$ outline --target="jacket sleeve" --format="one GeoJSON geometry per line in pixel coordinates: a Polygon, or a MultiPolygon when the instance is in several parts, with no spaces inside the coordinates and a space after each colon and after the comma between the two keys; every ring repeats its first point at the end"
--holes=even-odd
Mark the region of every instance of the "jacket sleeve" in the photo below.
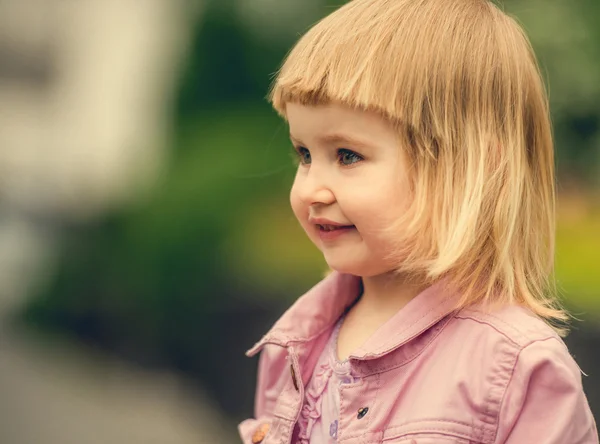
{"type": "Polygon", "coordinates": [[[273,412],[284,380],[281,376],[285,374],[285,366],[287,354],[284,349],[274,346],[266,345],[260,353],[259,358],[256,388],[254,406],[254,417],[245,420],[238,425],[238,430],[243,443],[248,444],[252,443],[252,437],[257,430],[265,424],[270,425],[273,412]]]}
{"type": "Polygon", "coordinates": [[[580,370],[563,343],[556,337],[534,342],[522,349],[518,357],[500,409],[500,416],[496,443],[511,444],[533,443],[540,444],[598,444],[598,436],[595,422],[582,387],[580,370]]]}

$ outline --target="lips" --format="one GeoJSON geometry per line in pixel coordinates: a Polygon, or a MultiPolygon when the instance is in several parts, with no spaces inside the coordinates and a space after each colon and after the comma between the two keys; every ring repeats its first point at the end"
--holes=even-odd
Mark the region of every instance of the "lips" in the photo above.
{"type": "Polygon", "coordinates": [[[318,235],[321,241],[328,243],[335,242],[339,239],[347,237],[346,236],[356,232],[355,226],[351,225],[352,226],[333,225],[327,224],[323,225],[319,224],[315,224],[318,229],[318,235]]]}
{"type": "Polygon", "coordinates": [[[355,226],[350,225],[346,226],[336,225],[332,225],[326,224],[328,225],[317,224],[320,230],[328,232],[331,231],[347,228],[352,228],[355,226]]]}

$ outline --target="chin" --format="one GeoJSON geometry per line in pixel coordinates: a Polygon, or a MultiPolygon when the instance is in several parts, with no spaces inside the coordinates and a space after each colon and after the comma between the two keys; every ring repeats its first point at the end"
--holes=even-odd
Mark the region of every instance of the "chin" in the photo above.
{"type": "Polygon", "coordinates": [[[343,274],[349,274],[359,276],[365,276],[366,267],[362,264],[355,261],[341,260],[328,260],[326,257],[326,262],[329,268],[343,274]]]}
{"type": "Polygon", "coordinates": [[[378,266],[373,263],[373,261],[367,261],[327,260],[331,258],[325,258],[329,268],[343,274],[349,274],[365,278],[377,276],[392,272],[394,269],[390,267],[378,266]]]}

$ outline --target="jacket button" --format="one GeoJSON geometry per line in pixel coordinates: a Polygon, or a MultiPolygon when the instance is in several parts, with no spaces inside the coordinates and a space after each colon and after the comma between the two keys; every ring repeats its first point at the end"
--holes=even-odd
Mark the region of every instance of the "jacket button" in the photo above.
{"type": "Polygon", "coordinates": [[[291,375],[294,387],[296,391],[299,391],[298,383],[297,383],[295,371],[293,365],[293,364],[290,365],[291,375]]]}
{"type": "Polygon", "coordinates": [[[266,423],[262,424],[261,424],[259,428],[255,431],[252,437],[252,443],[254,444],[258,444],[262,442],[267,434],[270,428],[270,425],[266,423]]]}

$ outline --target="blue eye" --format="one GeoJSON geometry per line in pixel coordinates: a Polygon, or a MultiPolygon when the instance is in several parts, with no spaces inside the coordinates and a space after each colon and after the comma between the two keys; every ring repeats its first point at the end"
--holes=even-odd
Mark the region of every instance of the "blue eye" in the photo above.
{"type": "MultiPolygon", "coordinates": [[[[342,149],[337,149],[337,159],[339,164],[343,166],[350,166],[354,164],[363,160],[363,158],[358,154],[348,149],[342,149]]],[[[302,165],[310,165],[312,162],[312,158],[310,152],[307,148],[301,146],[299,147],[293,147],[293,156],[296,162],[300,163],[302,165]]]]}
{"type": "Polygon", "coordinates": [[[293,148],[293,153],[296,161],[303,165],[307,165],[311,164],[311,156],[309,150],[303,147],[299,147],[297,148],[293,148]]]}
{"type": "Polygon", "coordinates": [[[308,149],[304,148],[305,147],[300,147],[298,151],[300,156],[300,160],[302,164],[307,165],[311,163],[311,155],[308,149]]]}
{"type": "Polygon", "coordinates": [[[345,166],[351,165],[358,162],[362,160],[362,157],[352,151],[351,151],[347,149],[339,149],[338,152],[338,158],[340,163],[345,166]]]}

